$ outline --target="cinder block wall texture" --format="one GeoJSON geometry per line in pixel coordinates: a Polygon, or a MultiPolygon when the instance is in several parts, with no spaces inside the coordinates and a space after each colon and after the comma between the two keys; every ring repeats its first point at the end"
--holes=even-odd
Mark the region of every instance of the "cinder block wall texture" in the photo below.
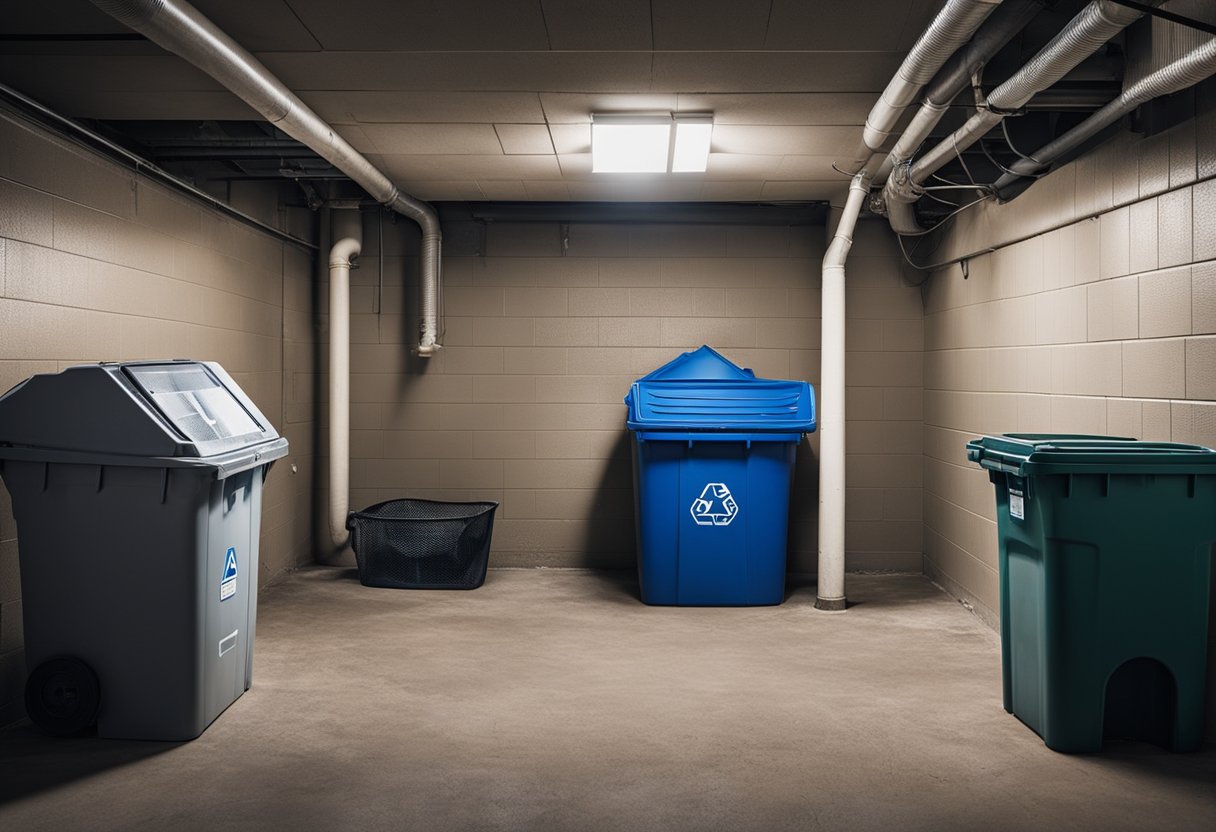
{"type": "MultiPolygon", "coordinates": [[[[365,252],[352,276],[352,507],[403,496],[500,500],[493,541],[492,565],[631,567],[634,563],[634,515],[630,449],[622,401],[633,379],[704,343],[763,376],[819,381],[820,270],[825,228],[700,225],[454,223],[445,227],[446,347],[428,363],[408,354],[416,320],[416,234],[409,224],[384,222],[384,289],[380,291],[378,218],[365,216],[365,252]]],[[[919,289],[903,284],[894,240],[879,222],[864,222],[849,268],[849,568],[921,570],[921,489],[922,303],[919,289]]],[[[792,511],[791,570],[814,571],[816,557],[817,471],[814,437],[801,445],[792,511]]],[[[292,388],[305,400],[325,396],[325,378],[300,373],[292,388]]]]}
{"type": "Polygon", "coordinates": [[[1100,433],[1216,446],[1216,89],[1210,83],[1199,89],[1197,117],[1147,139],[1126,132],[1040,181],[1015,201],[960,215],[937,254],[938,261],[971,254],[968,277],[958,264],[933,272],[927,285],[925,328],[925,571],[993,623],[999,606],[993,495],[985,473],[965,460],[964,443],[976,434],[1008,431],[1100,433]]]}
{"type": "MultiPolygon", "coordinates": [[[[34,373],[55,371],[71,364],[104,360],[186,357],[220,361],[291,443],[291,456],[272,468],[265,495],[259,582],[313,558],[309,529],[314,408],[283,392],[300,366],[311,366],[315,329],[311,310],[312,254],[254,229],[9,116],[0,113],[0,390],[34,373]]],[[[0,487],[0,725],[20,717],[24,664],[17,533],[7,491],[0,487]]],[[[251,208],[276,220],[277,192],[263,193],[254,187],[247,194],[251,208]]]]}

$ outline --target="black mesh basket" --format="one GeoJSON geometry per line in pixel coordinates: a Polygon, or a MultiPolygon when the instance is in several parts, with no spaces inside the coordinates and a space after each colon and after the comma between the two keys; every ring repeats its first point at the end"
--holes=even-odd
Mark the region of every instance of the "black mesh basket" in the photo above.
{"type": "Polygon", "coordinates": [[[486,574],[496,502],[445,502],[416,499],[398,499],[381,503],[348,515],[347,526],[350,531],[361,584],[374,587],[424,589],[475,589],[483,584],[486,574]]]}

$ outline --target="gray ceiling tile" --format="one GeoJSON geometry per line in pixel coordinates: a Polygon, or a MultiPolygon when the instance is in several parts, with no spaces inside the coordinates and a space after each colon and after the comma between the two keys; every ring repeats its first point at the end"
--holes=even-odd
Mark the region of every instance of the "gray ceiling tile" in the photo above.
{"type": "Polygon", "coordinates": [[[713,152],[773,155],[834,155],[848,152],[858,142],[858,130],[854,127],[828,126],[767,126],[745,125],[715,125],[712,138],[713,152]]]}
{"type": "Polygon", "coordinates": [[[326,49],[355,51],[470,50],[541,50],[549,48],[540,6],[535,0],[452,0],[404,3],[399,0],[349,0],[339,3],[328,0],[290,0],[291,8],[326,49]]]}
{"type": "Polygon", "coordinates": [[[677,104],[677,95],[673,93],[596,93],[592,94],[580,93],[542,92],[540,96],[546,118],[550,124],[590,123],[592,113],[630,112],[673,112],[677,104]]]}
{"type": "Polygon", "coordinates": [[[378,148],[359,125],[336,125],[334,130],[360,153],[378,153],[378,148]]]}
{"type": "Polygon", "coordinates": [[[522,181],[504,180],[478,180],[477,185],[482,194],[484,199],[494,201],[521,201],[529,199],[522,181]]]}
{"type": "Polygon", "coordinates": [[[750,179],[758,182],[775,177],[782,158],[781,156],[711,153],[709,157],[705,178],[716,180],[731,180],[750,179]]]}
{"type": "Polygon", "coordinates": [[[685,181],[681,182],[657,178],[618,180],[610,181],[594,181],[570,183],[569,188],[572,199],[586,201],[694,201],[702,198],[702,183],[698,181],[685,181]]]}
{"type": "Polygon", "coordinates": [[[678,97],[677,112],[713,112],[715,124],[814,125],[862,125],[875,101],[875,95],[871,93],[771,93],[715,94],[681,93],[678,97]]]}
{"type": "Polygon", "coordinates": [[[320,43],[284,0],[258,0],[254,3],[247,0],[193,0],[196,8],[245,48],[252,51],[308,51],[321,49],[320,43]]]}
{"type": "Polygon", "coordinates": [[[654,31],[654,48],[662,50],[742,50],[763,48],[768,24],[770,4],[767,0],[756,2],[741,2],[737,0],[651,0],[654,31]]]}
{"type": "Polygon", "coordinates": [[[483,194],[474,181],[456,181],[441,180],[439,181],[420,181],[411,186],[411,195],[427,201],[463,201],[468,200],[477,201],[483,199],[483,194]]]}
{"type": "Polygon", "coordinates": [[[446,179],[475,179],[479,181],[491,179],[545,179],[556,180],[562,178],[556,155],[538,156],[508,156],[500,155],[376,155],[368,157],[383,165],[383,170],[391,177],[399,177],[404,181],[446,179]]]}
{"type": "Polygon", "coordinates": [[[586,124],[550,124],[549,129],[555,151],[559,154],[589,154],[591,149],[591,138],[590,123],[586,124]]]}
{"type": "Polygon", "coordinates": [[[768,200],[837,200],[846,194],[848,189],[848,181],[812,181],[766,181],[763,186],[762,193],[762,198],[768,200]]]}
{"type": "Polygon", "coordinates": [[[566,92],[645,91],[651,89],[651,55],[644,52],[473,52],[469,53],[349,52],[293,53],[264,52],[257,55],[289,88],[313,90],[392,90],[566,92]]]}
{"type": "Polygon", "coordinates": [[[471,123],[504,122],[520,124],[545,122],[538,95],[529,92],[395,91],[328,91],[296,90],[297,94],[325,120],[335,123],[366,122],[404,123],[471,123]]]}
{"type": "Polygon", "coordinates": [[[849,177],[833,169],[834,156],[798,155],[787,155],[782,158],[774,174],[764,178],[795,180],[825,180],[839,177],[842,181],[847,182],[849,177]]]}
{"type": "Polygon", "coordinates": [[[523,185],[530,200],[550,201],[566,201],[570,199],[570,193],[567,183],[560,181],[524,181],[523,185]]]}
{"type": "Polygon", "coordinates": [[[849,0],[845,2],[809,3],[804,0],[773,0],[771,19],[764,47],[778,50],[893,51],[901,48],[902,36],[915,0],[849,0]]]}
{"type": "Polygon", "coordinates": [[[590,151],[585,153],[559,154],[558,159],[563,178],[567,180],[591,178],[592,174],[592,161],[590,151]]]}
{"type": "Polygon", "coordinates": [[[654,87],[658,89],[691,90],[706,92],[869,92],[876,95],[883,89],[903,59],[903,54],[898,52],[655,52],[654,57],[654,87]]]}
{"type": "Polygon", "coordinates": [[[702,199],[713,201],[754,201],[762,198],[763,183],[758,181],[707,181],[703,183],[702,199]]]}
{"type": "Polygon", "coordinates": [[[651,48],[650,0],[541,0],[551,48],[555,50],[646,50],[651,48]]]}
{"type": "Polygon", "coordinates": [[[59,33],[76,34],[123,33],[131,30],[86,0],[58,0],[53,3],[35,3],[17,2],[5,3],[3,9],[3,32],[13,34],[30,34],[59,33]]]}
{"type": "Polygon", "coordinates": [[[492,125],[484,124],[380,124],[360,124],[361,129],[378,153],[389,155],[488,155],[501,154],[501,147],[492,125]]]}
{"type": "Polygon", "coordinates": [[[495,124],[494,128],[497,133],[503,153],[510,155],[523,155],[550,154],[554,153],[554,148],[550,137],[548,128],[544,125],[518,124],[495,124]]]}

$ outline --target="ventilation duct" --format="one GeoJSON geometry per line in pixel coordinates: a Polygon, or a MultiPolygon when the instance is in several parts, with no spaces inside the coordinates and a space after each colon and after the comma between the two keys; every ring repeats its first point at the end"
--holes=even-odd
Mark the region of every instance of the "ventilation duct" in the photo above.
{"type": "Polygon", "coordinates": [[[94,5],[162,47],[195,65],[243,100],[276,127],[301,142],[351,178],[380,203],[418,223],[422,230],[419,355],[431,357],[440,347],[441,233],[438,215],[431,205],[400,192],[396,185],[351,146],[251,54],[184,0],[92,0],[94,5]]]}

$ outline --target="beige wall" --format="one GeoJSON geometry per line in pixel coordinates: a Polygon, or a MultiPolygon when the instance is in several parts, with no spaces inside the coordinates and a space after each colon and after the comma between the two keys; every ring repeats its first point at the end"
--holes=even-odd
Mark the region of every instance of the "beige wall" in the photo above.
{"type": "Polygon", "coordinates": [[[971,257],[967,279],[958,264],[933,273],[928,285],[925,325],[925,571],[956,595],[969,601],[986,621],[996,622],[998,605],[997,551],[992,492],[985,472],[965,461],[964,441],[980,433],[1016,431],[1104,433],[1216,446],[1216,165],[1216,98],[1210,85],[1200,91],[1200,117],[1149,139],[1126,133],[1045,178],[1014,202],[962,215],[937,255],[943,259],[1000,248],[971,257]]]}
{"type": "MultiPolygon", "coordinates": [[[[819,265],[824,243],[824,228],[689,225],[569,225],[568,247],[563,255],[560,223],[445,226],[446,348],[428,364],[408,355],[406,344],[414,337],[416,235],[408,223],[386,224],[384,314],[374,314],[378,268],[375,214],[365,221],[365,254],[352,277],[352,507],[401,496],[499,500],[492,565],[631,567],[635,561],[630,451],[622,401],[630,381],[703,342],[764,376],[819,380],[819,265]]],[[[902,285],[893,241],[881,223],[864,223],[850,268],[849,567],[920,571],[922,308],[919,290],[902,285]]],[[[792,527],[791,570],[814,571],[816,550],[817,476],[812,439],[799,452],[792,527]]],[[[302,372],[292,387],[306,398],[313,396],[314,378],[302,372]]]]}
{"type": "MultiPolygon", "coordinates": [[[[102,159],[0,114],[0,389],[6,389],[34,372],[52,372],[70,364],[102,360],[187,357],[220,361],[292,443],[291,456],[273,468],[266,488],[259,582],[312,558],[308,519],[312,445],[312,408],[285,404],[284,386],[309,354],[315,337],[310,308],[311,253],[250,228],[102,159]]],[[[0,725],[18,718],[24,677],[18,547],[7,491],[0,487],[0,725]]],[[[277,200],[273,192],[246,195],[259,205],[277,200]]]]}

